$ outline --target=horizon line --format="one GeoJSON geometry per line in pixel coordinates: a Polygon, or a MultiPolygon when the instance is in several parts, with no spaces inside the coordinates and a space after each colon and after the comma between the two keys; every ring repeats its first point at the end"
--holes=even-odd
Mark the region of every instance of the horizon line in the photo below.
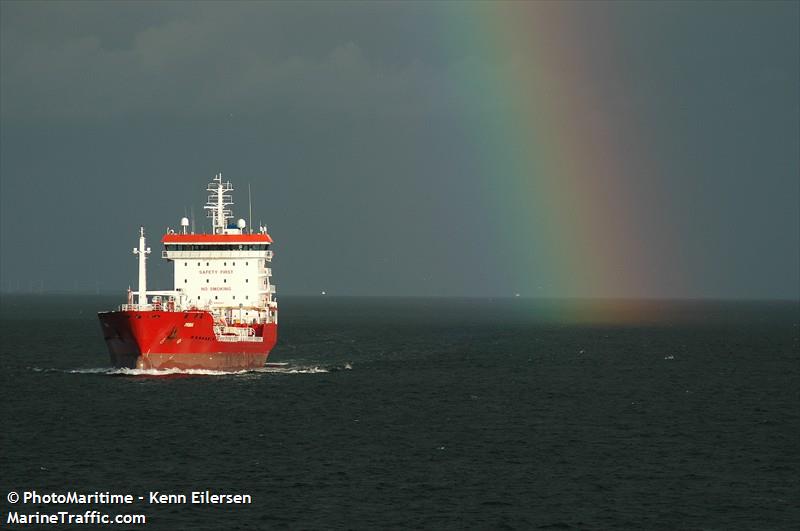
{"type": "MultiPolygon", "coordinates": [[[[556,296],[531,296],[512,294],[476,295],[406,294],[352,294],[290,293],[281,295],[281,297],[298,298],[380,298],[403,299],[455,299],[478,300],[511,299],[553,301],[636,301],[647,302],[690,301],[723,302],[727,301],[754,302],[800,302],[800,295],[780,297],[770,296],[707,296],[703,295],[695,296],[654,296],[650,295],[640,296],[620,295],[598,296],[578,296],[572,295],[556,296]]],[[[26,291],[14,291],[0,290],[0,296],[30,297],[47,296],[83,296],[106,297],[114,295],[119,295],[119,291],[69,290],[26,291]]]]}

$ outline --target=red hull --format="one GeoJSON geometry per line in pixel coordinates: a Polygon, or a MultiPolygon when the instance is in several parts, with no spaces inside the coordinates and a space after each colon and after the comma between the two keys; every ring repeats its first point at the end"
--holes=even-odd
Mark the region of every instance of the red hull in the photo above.
{"type": "Polygon", "coordinates": [[[194,310],[185,312],[151,311],[126,311],[104,312],[98,315],[111,358],[112,365],[123,368],[154,369],[178,369],[245,370],[263,367],[277,339],[277,324],[262,325],[256,331],[263,341],[218,341],[213,330],[213,318],[209,312],[194,310]]]}

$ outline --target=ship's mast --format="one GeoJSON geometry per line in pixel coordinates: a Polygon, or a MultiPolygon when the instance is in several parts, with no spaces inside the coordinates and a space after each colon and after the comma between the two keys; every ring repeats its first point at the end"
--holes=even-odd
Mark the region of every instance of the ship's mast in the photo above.
{"type": "Polygon", "coordinates": [[[216,216],[217,214],[216,224],[218,229],[224,229],[226,225],[226,221],[224,213],[224,208],[223,199],[224,195],[222,191],[223,190],[221,180],[221,172],[218,177],[220,181],[217,187],[217,205],[216,216]]]}
{"type": "Polygon", "coordinates": [[[138,255],[138,271],[139,275],[138,282],[138,303],[141,307],[147,305],[147,299],[146,292],[147,288],[146,283],[146,255],[151,253],[150,248],[146,248],[145,243],[144,228],[140,227],[139,247],[133,249],[133,254],[138,255]]]}
{"type": "Polygon", "coordinates": [[[232,212],[225,208],[233,204],[231,196],[228,192],[234,191],[231,182],[222,182],[222,174],[218,173],[208,185],[207,190],[210,194],[208,197],[207,203],[204,207],[208,212],[208,217],[212,219],[212,233],[217,234],[224,234],[227,227],[227,222],[228,218],[232,217],[232,212]]]}

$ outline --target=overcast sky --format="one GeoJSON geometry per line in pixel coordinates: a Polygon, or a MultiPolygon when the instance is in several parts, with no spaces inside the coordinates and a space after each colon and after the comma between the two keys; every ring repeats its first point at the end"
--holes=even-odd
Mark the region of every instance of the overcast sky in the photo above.
{"type": "MultiPolygon", "coordinates": [[[[599,94],[604,116],[636,112],[649,166],[641,182],[642,202],[632,209],[642,242],[622,247],[648,256],[648,282],[592,283],[551,277],[534,266],[547,261],[548,248],[528,239],[526,254],[510,252],[501,235],[525,233],[526,227],[503,227],[509,222],[485,196],[494,176],[487,175],[485,154],[478,153],[464,116],[495,113],[497,102],[476,100],[465,85],[465,64],[476,83],[490,82],[499,67],[537,54],[523,37],[500,47],[469,45],[473,36],[453,40],[460,19],[474,16],[474,42],[492,37],[481,34],[481,4],[406,2],[235,3],[11,2],[0,2],[0,178],[0,270],[2,291],[52,290],[123,291],[136,280],[135,246],[138,226],[144,224],[155,251],[163,230],[193,208],[200,227],[206,184],[218,170],[233,182],[236,217],[247,217],[247,184],[252,185],[254,222],[266,223],[276,243],[273,269],[279,294],[494,296],[538,296],[796,298],[800,295],[800,10],[797,2],[613,3],[541,4],[559,44],[579,53],[585,84],[576,94],[599,94]]],[[[157,257],[149,263],[153,289],[171,287],[168,266],[157,257]]],[[[619,257],[621,278],[637,276],[624,265],[642,263],[633,255],[619,257]]],[[[556,49],[548,61],[550,69],[561,55],[556,49]]]]}

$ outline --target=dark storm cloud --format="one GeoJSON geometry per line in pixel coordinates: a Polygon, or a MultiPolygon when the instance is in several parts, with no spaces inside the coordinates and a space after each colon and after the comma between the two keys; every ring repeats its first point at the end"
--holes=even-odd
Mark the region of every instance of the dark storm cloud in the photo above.
{"type": "MultiPolygon", "coordinates": [[[[435,154],[455,149],[446,119],[428,123],[448,113],[450,86],[475,65],[458,61],[445,64],[436,57],[436,32],[425,27],[436,23],[436,9],[400,4],[333,4],[326,2],[296,6],[275,3],[209,4],[3,4],[2,61],[2,109],[4,141],[3,208],[4,247],[43,253],[16,232],[25,211],[39,211],[34,224],[58,218],[77,230],[63,235],[35,227],[49,253],[69,253],[73,245],[84,249],[83,263],[68,261],[58,268],[46,260],[23,272],[15,253],[3,252],[6,289],[44,282],[47,287],[91,286],[94,271],[87,271],[85,263],[121,263],[123,267],[97,271],[102,287],[125,286],[131,270],[121,240],[140,222],[154,234],[192,205],[201,212],[203,180],[221,168],[242,188],[250,180],[268,220],[282,246],[283,263],[275,265],[289,291],[331,291],[365,293],[386,291],[393,276],[412,286],[422,280],[442,279],[449,266],[436,258],[437,249],[447,248],[448,221],[436,220],[442,209],[431,199],[446,195],[453,180],[435,154]],[[116,252],[80,241],[88,226],[96,238],[120,243],[116,252]],[[430,264],[409,274],[403,261],[411,255],[430,264]],[[432,190],[427,181],[438,171],[445,173],[432,190]],[[382,220],[371,227],[362,223],[369,218],[382,220]],[[424,160],[425,172],[414,166],[424,160]]],[[[469,201],[455,197],[446,209],[468,208],[469,201]]],[[[453,293],[452,287],[434,285],[434,292],[453,293]]]]}
{"type": "MultiPolygon", "coordinates": [[[[483,98],[480,80],[513,79],[513,72],[532,63],[524,38],[502,53],[490,46],[465,48],[449,43],[459,3],[323,2],[310,3],[0,2],[0,61],[2,290],[44,285],[46,289],[124,289],[135,276],[135,262],[128,254],[140,223],[146,226],[156,249],[156,236],[193,206],[199,216],[206,179],[221,169],[238,187],[236,215],[242,215],[248,181],[254,186],[254,220],[267,222],[277,241],[275,269],[280,293],[488,295],[508,295],[520,289],[505,263],[516,258],[497,245],[496,215],[486,197],[494,184],[468,125],[517,101],[483,98]]],[[[658,260],[657,284],[624,293],[548,288],[527,295],[587,295],[797,297],[798,289],[798,54],[797,3],[676,4],[593,2],[568,6],[576,49],[582,49],[591,82],[572,89],[603,103],[590,119],[614,124],[616,116],[631,116],[650,148],[655,170],[641,176],[638,211],[648,212],[648,248],[658,260]],[[680,266],[689,273],[682,283],[671,272],[680,266]]],[[[536,64],[537,75],[558,77],[565,64],[536,64]]],[[[157,286],[167,283],[166,269],[152,261],[157,286]]],[[[492,4],[470,4],[474,15],[492,4]]]]}
{"type": "MultiPolygon", "coordinates": [[[[428,112],[447,104],[451,75],[435,66],[435,31],[424,31],[424,23],[436,24],[435,9],[423,17],[418,6],[318,3],[299,6],[250,2],[237,4],[187,3],[86,4],[70,2],[32,5],[4,4],[2,44],[4,119],[13,122],[55,119],[76,120],[99,120],[135,114],[202,116],[235,113],[265,113],[288,106],[351,112],[428,112]]],[[[458,70],[459,64],[446,66],[458,70]]]]}

